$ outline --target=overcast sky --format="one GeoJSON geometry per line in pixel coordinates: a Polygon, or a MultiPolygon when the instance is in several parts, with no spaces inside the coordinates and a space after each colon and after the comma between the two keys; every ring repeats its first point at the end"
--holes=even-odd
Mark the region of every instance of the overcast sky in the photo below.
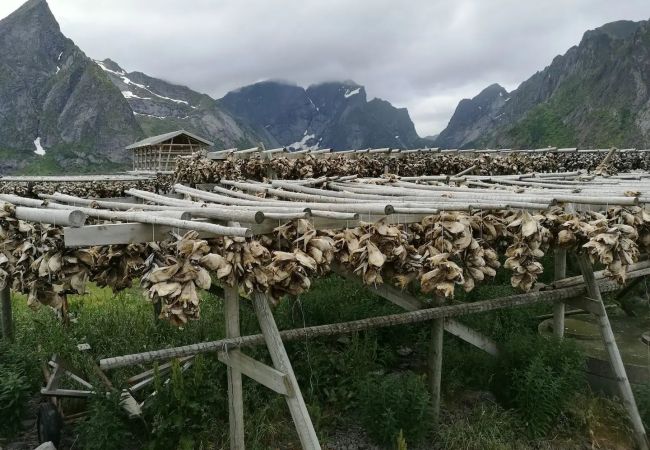
{"type": "MultiPolygon", "coordinates": [[[[232,89],[264,79],[285,79],[306,86],[315,82],[350,79],[365,86],[369,97],[381,97],[400,107],[407,107],[421,136],[433,134],[444,128],[460,99],[473,96],[489,84],[497,82],[509,90],[549,64],[553,57],[578,43],[584,31],[614,20],[625,19],[641,20],[650,18],[650,0],[412,0],[399,2],[394,0],[110,0],[48,0],[64,32],[91,57],[97,59],[112,58],[128,71],[138,70],[219,97],[232,89]]],[[[0,17],[6,16],[22,4],[24,0],[0,0],[0,17]]]]}

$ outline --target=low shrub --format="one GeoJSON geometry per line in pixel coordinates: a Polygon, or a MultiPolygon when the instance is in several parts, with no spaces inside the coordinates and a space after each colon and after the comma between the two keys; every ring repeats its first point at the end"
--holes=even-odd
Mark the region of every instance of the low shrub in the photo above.
{"type": "Polygon", "coordinates": [[[575,344],[569,341],[533,335],[510,339],[501,349],[493,382],[493,389],[496,395],[506,406],[516,408],[525,422],[526,428],[532,437],[538,437],[547,433],[556,423],[571,401],[585,386],[584,366],[585,362],[584,356],[575,344]]]}
{"type": "Polygon", "coordinates": [[[187,450],[207,447],[214,437],[208,430],[216,428],[217,417],[227,418],[227,400],[222,390],[221,384],[214,382],[217,371],[216,363],[208,365],[208,361],[201,356],[197,356],[192,367],[183,373],[178,360],[173,361],[169,383],[163,382],[161,377],[156,374],[154,384],[157,393],[149,404],[145,404],[145,418],[151,429],[151,433],[148,448],[155,450],[168,450],[172,449],[187,450]]]}
{"type": "Polygon", "coordinates": [[[384,445],[394,444],[400,433],[411,444],[416,444],[422,441],[430,431],[432,420],[429,394],[423,378],[410,372],[385,375],[370,375],[361,382],[359,397],[359,413],[362,424],[372,439],[384,445]]]}
{"type": "Polygon", "coordinates": [[[120,393],[112,392],[105,396],[100,395],[94,396],[89,400],[88,409],[88,416],[77,428],[78,436],[80,447],[86,450],[122,450],[131,435],[124,412],[120,405],[120,393]]]}
{"type": "Polygon", "coordinates": [[[9,365],[0,365],[0,418],[0,435],[4,436],[8,436],[14,433],[20,429],[21,419],[30,395],[30,383],[24,371],[20,367],[9,365]]]}

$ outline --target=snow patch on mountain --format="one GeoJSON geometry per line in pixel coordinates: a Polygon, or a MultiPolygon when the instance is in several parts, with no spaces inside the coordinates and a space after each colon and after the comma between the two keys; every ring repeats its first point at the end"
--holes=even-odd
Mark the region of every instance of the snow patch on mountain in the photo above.
{"type": "MultiPolygon", "coordinates": [[[[175,103],[188,105],[195,109],[196,107],[189,105],[188,101],[167,97],[159,94],[153,91],[147,86],[135,82],[128,78],[123,70],[118,72],[107,68],[103,62],[95,60],[95,61],[99,66],[103,70],[107,72],[111,73],[117,76],[121,79],[124,84],[128,85],[132,85],[136,87],[146,91],[155,96],[164,100],[167,100],[175,103]]],[[[137,98],[135,97],[125,97],[128,98],[137,98]]],[[[136,97],[142,99],[144,97],[136,97]]],[[[130,91],[124,91],[127,92],[132,92],[130,91]]]]}
{"type": "Polygon", "coordinates": [[[322,139],[321,137],[316,143],[312,145],[308,145],[308,141],[315,139],[315,134],[307,134],[307,130],[305,130],[304,134],[301,140],[293,143],[287,146],[296,150],[315,150],[319,148],[319,144],[322,139]]]}
{"type": "MultiPolygon", "coordinates": [[[[134,115],[141,116],[143,116],[158,119],[165,119],[168,117],[166,116],[159,116],[151,114],[142,113],[136,112],[134,110],[134,115]]],[[[187,118],[186,116],[185,118],[187,118]]],[[[183,119],[182,117],[181,119],[183,119]]]]}
{"type": "Polygon", "coordinates": [[[34,153],[41,156],[44,156],[46,153],[45,149],[42,147],[41,142],[41,138],[39,137],[37,137],[34,141],[35,148],[34,153]]]}
{"type": "Polygon", "coordinates": [[[126,72],[122,70],[118,72],[119,71],[114,71],[106,67],[106,65],[101,61],[97,60],[93,60],[101,69],[107,72],[120,76],[126,75],[126,72]]]}
{"type": "Polygon", "coordinates": [[[131,91],[122,91],[122,95],[127,99],[134,98],[144,100],[149,100],[152,98],[145,97],[141,97],[135,94],[131,91]]]}
{"type": "Polygon", "coordinates": [[[344,95],[345,98],[348,98],[355,95],[359,93],[361,88],[357,88],[353,90],[347,89],[344,95]]]}

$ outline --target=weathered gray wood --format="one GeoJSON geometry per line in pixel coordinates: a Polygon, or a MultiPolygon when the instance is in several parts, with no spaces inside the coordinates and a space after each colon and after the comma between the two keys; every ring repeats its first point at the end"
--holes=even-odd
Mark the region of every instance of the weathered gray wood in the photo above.
{"type": "MultiPolygon", "coordinates": [[[[155,213],[145,212],[112,211],[88,208],[76,208],[85,213],[90,217],[99,218],[103,220],[112,220],[124,222],[131,222],[144,223],[159,226],[166,226],[180,229],[193,230],[210,233],[217,235],[248,237],[252,237],[252,230],[240,227],[230,227],[216,224],[204,221],[181,220],[173,218],[156,215],[155,213]]],[[[57,206],[61,209],[69,209],[70,205],[60,205],[50,204],[49,207],[57,206]]]]}
{"type": "MultiPolygon", "coordinates": [[[[565,304],[562,302],[558,302],[553,305],[553,331],[555,336],[561,338],[564,336],[565,322],[565,304]]],[[[554,261],[554,280],[557,281],[566,278],[566,250],[558,248],[555,250],[554,261]]]]}
{"type": "Polygon", "coordinates": [[[244,354],[239,350],[218,353],[218,359],[232,369],[236,370],[281,395],[289,395],[290,389],[287,378],[285,374],[244,354]]]}
{"type": "Polygon", "coordinates": [[[321,450],[320,445],[290,361],[269,305],[267,295],[256,291],[253,295],[253,305],[267,346],[274,365],[276,369],[286,374],[289,383],[293,394],[285,396],[286,400],[302,446],[303,450],[321,450]]]}
{"type": "MultiPolygon", "coordinates": [[[[150,377],[155,374],[156,370],[150,369],[133,376],[127,380],[127,384],[134,384],[142,380],[150,377]]],[[[172,365],[172,361],[165,363],[158,366],[157,369],[158,374],[162,375],[170,371],[172,365]]],[[[184,357],[179,359],[179,363],[183,363],[190,359],[194,357],[184,357]]]]}
{"type": "Polygon", "coordinates": [[[11,294],[9,283],[7,281],[0,291],[0,297],[2,321],[2,337],[9,341],[13,341],[13,319],[12,315],[11,294]]]}
{"type": "Polygon", "coordinates": [[[568,299],[565,302],[570,305],[577,308],[595,315],[595,316],[599,316],[601,313],[601,307],[599,301],[586,297],[578,297],[574,298],[568,299]]]}
{"type": "Polygon", "coordinates": [[[65,210],[51,210],[44,208],[33,208],[20,206],[15,209],[16,218],[26,221],[40,223],[45,223],[60,226],[80,227],[84,225],[87,215],[80,211],[75,209],[65,210]]]}
{"type": "MultiPolygon", "coordinates": [[[[42,389],[48,391],[57,389],[59,384],[60,378],[63,374],[63,370],[60,365],[56,364],[51,372],[46,384],[45,388],[42,389]]],[[[58,358],[53,357],[53,362],[56,363],[58,358]]]]}
{"type": "Polygon", "coordinates": [[[57,366],[61,366],[61,368],[65,376],[87,388],[92,390],[93,388],[92,384],[82,378],[69,369],[61,363],[56,363],[51,361],[47,364],[51,367],[56,370],[57,366]]]}
{"type": "MultiPolygon", "coordinates": [[[[463,324],[452,319],[448,319],[444,321],[444,329],[451,334],[478,348],[496,356],[497,352],[497,345],[493,340],[463,324]]],[[[414,311],[425,308],[424,303],[407,293],[389,284],[384,284],[380,285],[364,286],[371,291],[408,311],[414,311]]],[[[332,264],[332,270],[347,279],[360,282],[359,277],[353,274],[338,264],[332,264]]]]}
{"type": "Polygon", "coordinates": [[[454,319],[446,319],[444,323],[444,330],[470,344],[494,356],[498,356],[498,348],[495,342],[477,331],[454,319]]]}
{"type": "MultiPolygon", "coordinates": [[[[437,318],[432,321],[431,332],[428,367],[429,365],[429,382],[431,397],[433,420],[434,424],[438,424],[440,415],[441,395],[441,382],[443,357],[442,359],[444,332],[444,318],[437,318]]],[[[439,305],[443,305],[443,299],[437,298],[434,302],[439,305]]]]}
{"type": "MultiPolygon", "coordinates": [[[[188,230],[169,226],[135,223],[121,223],[119,224],[110,224],[90,225],[79,228],[64,228],[64,243],[66,247],[84,247],[96,245],[111,245],[161,241],[170,239],[170,232],[181,234],[188,230]]],[[[204,232],[199,232],[201,238],[213,237],[210,233],[204,232]]]]}
{"type": "MultiPolygon", "coordinates": [[[[245,450],[244,429],[243,394],[242,376],[241,372],[238,368],[228,365],[227,373],[228,383],[229,416],[230,436],[230,446],[231,450],[245,450]]],[[[225,330],[227,338],[236,338],[240,336],[240,300],[238,288],[226,285],[224,288],[224,300],[225,330]]],[[[235,349],[230,351],[230,356],[234,358],[239,350],[235,349]]]]}
{"type": "MultiPolygon", "coordinates": [[[[385,327],[430,321],[436,318],[454,317],[506,308],[527,306],[539,303],[550,303],[579,296],[585,293],[584,284],[560,289],[519,294],[502,298],[445,306],[340,323],[285,330],[280,333],[281,338],[287,342],[308,337],[331,336],[385,327]]],[[[263,344],[265,338],[260,334],[237,337],[232,338],[134,354],[101,359],[100,367],[105,370],[179,357],[205,353],[215,352],[263,344]]],[[[620,286],[613,280],[598,280],[601,292],[610,292],[618,290],[620,286]]],[[[631,272],[628,277],[634,276],[631,272]]]]}
{"type": "Polygon", "coordinates": [[[41,391],[41,395],[46,396],[56,397],[79,398],[86,398],[90,397],[95,394],[93,391],[82,390],[66,389],[56,389],[48,390],[44,388],[41,391]]]}
{"type": "Polygon", "coordinates": [[[618,348],[604,304],[602,300],[601,293],[593,273],[593,268],[591,263],[587,256],[583,254],[579,254],[577,258],[579,267],[585,281],[588,295],[601,308],[597,317],[601,336],[613,371],[616,376],[618,388],[624,405],[629,415],[634,430],[635,440],[637,445],[640,450],[648,450],[648,444],[646,432],[636,404],[629,380],[627,376],[623,361],[618,348]]]}

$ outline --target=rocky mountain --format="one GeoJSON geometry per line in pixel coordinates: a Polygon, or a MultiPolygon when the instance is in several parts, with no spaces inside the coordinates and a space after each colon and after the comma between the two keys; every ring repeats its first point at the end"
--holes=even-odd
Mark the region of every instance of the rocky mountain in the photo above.
{"type": "Polygon", "coordinates": [[[331,148],[339,150],[356,148],[379,147],[410,148],[423,145],[405,108],[395,108],[389,102],[379,99],[367,100],[365,88],[351,81],[316,84],[305,88],[282,81],[264,81],[232,91],[219,100],[219,104],[240,120],[244,122],[260,136],[267,146],[289,146],[295,149],[316,148],[331,148]]]}
{"type": "Polygon", "coordinates": [[[379,99],[367,100],[364,87],[352,82],[335,82],[312,85],[306,89],[288,82],[266,81],[236,89],[217,101],[205,94],[149,76],[141,72],[127,72],[111,59],[95,62],[106,73],[128,102],[146,134],[157,134],[183,128],[212,140],[217,148],[244,147],[263,143],[267,148],[289,146],[295,149],[316,148],[344,149],[388,146],[400,148],[413,147],[426,144],[418,137],[407,110],[393,107],[390,103],[379,99]]]}
{"type": "Polygon", "coordinates": [[[19,169],[28,170],[33,167],[43,170],[73,169],[94,165],[99,170],[108,170],[127,161],[128,156],[124,150],[125,145],[142,137],[142,131],[125,99],[105,75],[103,71],[70,40],[63,35],[45,0],[30,0],[15,12],[0,21],[0,150],[0,172],[14,171],[19,169]]]}
{"type": "Polygon", "coordinates": [[[389,146],[402,148],[423,145],[428,142],[419,138],[407,111],[380,99],[367,100],[365,88],[352,82],[318,84],[305,88],[282,82],[266,82],[244,87],[216,100],[205,94],[138,72],[127,72],[112,60],[93,61],[69,39],[65,37],[45,0],[30,0],[0,22],[0,173],[21,172],[109,171],[128,167],[130,155],[123,148],[143,137],[183,128],[210,139],[217,148],[244,147],[262,143],[268,147],[290,146],[294,148],[325,147],[340,149],[389,146]]]}
{"type": "Polygon", "coordinates": [[[579,45],[572,47],[563,55],[555,57],[549,66],[535,74],[510,93],[498,85],[492,85],[472,99],[465,99],[460,102],[446,129],[442,131],[435,144],[444,147],[478,147],[489,146],[512,147],[571,146],[592,147],[646,147],[650,145],[650,22],[616,21],[586,32],[579,45]]]}
{"type": "Polygon", "coordinates": [[[210,139],[217,148],[245,147],[257,144],[261,139],[245,125],[234,118],[208,95],[199,93],[187,87],[174,84],[147,75],[141,72],[127,72],[111,59],[95,61],[118,89],[131,107],[136,119],[146,135],[155,135],[182,129],[192,132],[210,139]]]}

